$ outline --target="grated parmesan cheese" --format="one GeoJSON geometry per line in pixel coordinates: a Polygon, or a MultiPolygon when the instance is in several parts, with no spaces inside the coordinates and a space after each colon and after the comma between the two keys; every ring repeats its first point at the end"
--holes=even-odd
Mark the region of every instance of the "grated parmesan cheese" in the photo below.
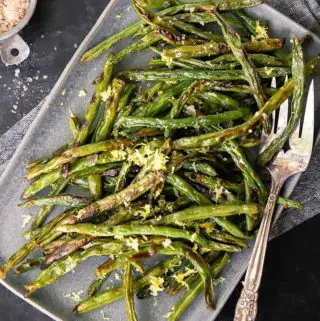
{"type": "Polygon", "coordinates": [[[196,232],[192,234],[191,238],[191,242],[194,242],[197,236],[197,233],[196,232]]]}
{"type": "Polygon", "coordinates": [[[176,281],[189,289],[189,288],[188,284],[184,281],[187,277],[194,274],[195,272],[196,274],[196,270],[192,269],[188,269],[186,272],[176,275],[173,276],[176,281]]]}
{"type": "Polygon", "coordinates": [[[267,27],[263,26],[261,26],[259,21],[256,21],[256,29],[255,27],[256,34],[254,38],[256,39],[254,40],[259,40],[266,39],[268,38],[267,29],[267,27]]]}
{"type": "Polygon", "coordinates": [[[70,290],[70,293],[69,293],[63,296],[66,298],[69,298],[78,303],[82,301],[81,294],[83,294],[83,291],[82,290],[78,292],[74,292],[70,290]]]}
{"type": "Polygon", "coordinates": [[[172,243],[171,239],[166,238],[162,243],[163,247],[167,248],[168,247],[172,244],[172,243]]]}
{"type": "Polygon", "coordinates": [[[106,102],[109,96],[109,95],[108,91],[104,91],[100,93],[101,98],[103,102],[106,102]]]}
{"type": "Polygon", "coordinates": [[[160,292],[164,290],[163,286],[164,282],[164,279],[160,277],[158,277],[150,276],[150,285],[149,290],[150,288],[151,293],[153,296],[157,296],[158,292],[160,292]]]}
{"type": "Polygon", "coordinates": [[[24,214],[23,217],[23,222],[22,227],[24,228],[31,222],[32,216],[29,214],[24,214]]]}
{"type": "Polygon", "coordinates": [[[102,315],[102,319],[105,320],[110,320],[110,318],[106,316],[104,311],[102,310],[100,311],[102,315]]]}
{"type": "Polygon", "coordinates": [[[87,92],[83,89],[82,88],[79,92],[78,96],[81,97],[85,97],[87,94],[87,92]]]}
{"type": "Polygon", "coordinates": [[[126,240],[126,245],[131,248],[135,250],[137,253],[139,250],[139,244],[138,239],[137,239],[130,237],[126,240]]]}

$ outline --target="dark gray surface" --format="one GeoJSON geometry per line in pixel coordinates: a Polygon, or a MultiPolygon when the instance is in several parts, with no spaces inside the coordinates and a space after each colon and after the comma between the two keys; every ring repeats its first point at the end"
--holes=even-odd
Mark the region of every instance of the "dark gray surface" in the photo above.
{"type": "MultiPolygon", "coordinates": [[[[0,104],[0,134],[4,132],[27,112],[47,94],[75,50],[73,43],[80,43],[106,4],[101,1],[93,0],[89,1],[71,0],[67,1],[57,0],[53,2],[42,0],[30,25],[24,32],[25,39],[33,45],[31,59],[19,66],[20,72],[19,77],[14,77],[16,67],[5,67],[0,64],[0,104]],[[37,75],[37,70],[41,71],[39,79],[27,84],[28,90],[24,93],[23,86],[26,82],[26,77],[31,77],[37,75]],[[16,103],[18,112],[14,115],[11,111],[16,103]],[[3,89],[3,84],[11,85],[11,90],[3,89]],[[12,77],[16,80],[12,87],[12,77]],[[49,77],[43,80],[44,75],[49,77]],[[53,48],[57,46],[57,52],[53,48]],[[43,33],[44,38],[40,38],[43,33]]],[[[318,320],[320,316],[320,310],[317,304],[320,298],[319,285],[320,281],[319,268],[320,263],[318,259],[320,250],[318,246],[320,239],[318,229],[320,222],[319,216],[272,242],[269,249],[264,280],[261,293],[259,320],[287,320],[290,316],[292,320],[318,320]]],[[[0,320],[49,320],[47,318],[1,287],[0,292],[0,320]]],[[[234,305],[239,293],[239,289],[231,298],[218,320],[232,320],[234,305]]],[[[294,14],[291,10],[285,13],[290,15],[294,14]]]]}

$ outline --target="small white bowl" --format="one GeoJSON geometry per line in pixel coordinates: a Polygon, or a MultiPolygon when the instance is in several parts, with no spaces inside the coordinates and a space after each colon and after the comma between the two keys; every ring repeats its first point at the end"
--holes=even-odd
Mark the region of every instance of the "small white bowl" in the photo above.
{"type": "Polygon", "coordinates": [[[38,0],[30,0],[30,3],[25,15],[14,28],[9,31],[4,33],[0,33],[0,55],[3,62],[7,65],[17,65],[24,61],[28,57],[30,53],[30,49],[26,42],[21,38],[18,34],[26,25],[30,20],[35,10],[36,5],[38,0]]]}

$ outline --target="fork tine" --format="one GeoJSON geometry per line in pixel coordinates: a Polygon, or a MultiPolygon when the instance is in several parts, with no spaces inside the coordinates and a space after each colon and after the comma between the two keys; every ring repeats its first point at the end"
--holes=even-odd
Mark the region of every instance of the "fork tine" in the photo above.
{"type": "MultiPolygon", "coordinates": [[[[288,115],[289,103],[288,98],[286,101],[282,103],[281,107],[279,109],[278,122],[277,126],[276,131],[277,136],[282,133],[285,128],[286,128],[288,120],[288,115]]],[[[285,84],[288,80],[288,78],[286,75],[285,84]]]]}
{"type": "Polygon", "coordinates": [[[306,136],[310,138],[314,136],[314,107],[315,103],[314,94],[314,80],[312,80],[309,89],[305,111],[303,126],[302,133],[302,137],[306,136]]]}
{"type": "Polygon", "coordinates": [[[276,115],[276,111],[273,111],[272,116],[272,129],[270,134],[266,134],[264,130],[262,130],[261,137],[260,149],[260,153],[261,153],[266,149],[269,144],[275,137],[276,136],[274,132],[275,120],[276,115]]]}
{"type": "Polygon", "coordinates": [[[273,77],[271,83],[271,88],[277,88],[276,79],[277,78],[273,77]]]}
{"type": "MultiPolygon", "coordinates": [[[[266,134],[264,130],[262,130],[261,137],[260,150],[259,152],[261,153],[266,149],[269,144],[274,138],[275,137],[274,130],[276,116],[276,112],[275,110],[272,114],[272,129],[270,134],[266,134]]],[[[277,78],[273,77],[271,83],[271,88],[276,88],[276,79],[277,78]]]]}
{"type": "Polygon", "coordinates": [[[314,80],[312,80],[309,89],[307,101],[305,111],[302,131],[301,138],[299,138],[300,128],[300,124],[297,125],[289,140],[289,143],[292,150],[297,150],[300,146],[299,152],[307,155],[311,154],[312,149],[313,145],[314,127],[314,80]]]}

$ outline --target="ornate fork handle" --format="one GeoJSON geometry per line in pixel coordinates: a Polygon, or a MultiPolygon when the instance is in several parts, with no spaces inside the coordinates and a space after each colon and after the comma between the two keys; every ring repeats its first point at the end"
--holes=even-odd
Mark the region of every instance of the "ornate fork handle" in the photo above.
{"type": "Polygon", "coordinates": [[[265,208],[264,213],[251,257],[248,266],[241,294],[236,307],[234,321],[252,321],[256,320],[257,310],[258,290],[260,286],[268,239],[274,210],[279,193],[284,182],[283,180],[277,181],[273,180],[271,189],[267,204],[265,208]]]}

